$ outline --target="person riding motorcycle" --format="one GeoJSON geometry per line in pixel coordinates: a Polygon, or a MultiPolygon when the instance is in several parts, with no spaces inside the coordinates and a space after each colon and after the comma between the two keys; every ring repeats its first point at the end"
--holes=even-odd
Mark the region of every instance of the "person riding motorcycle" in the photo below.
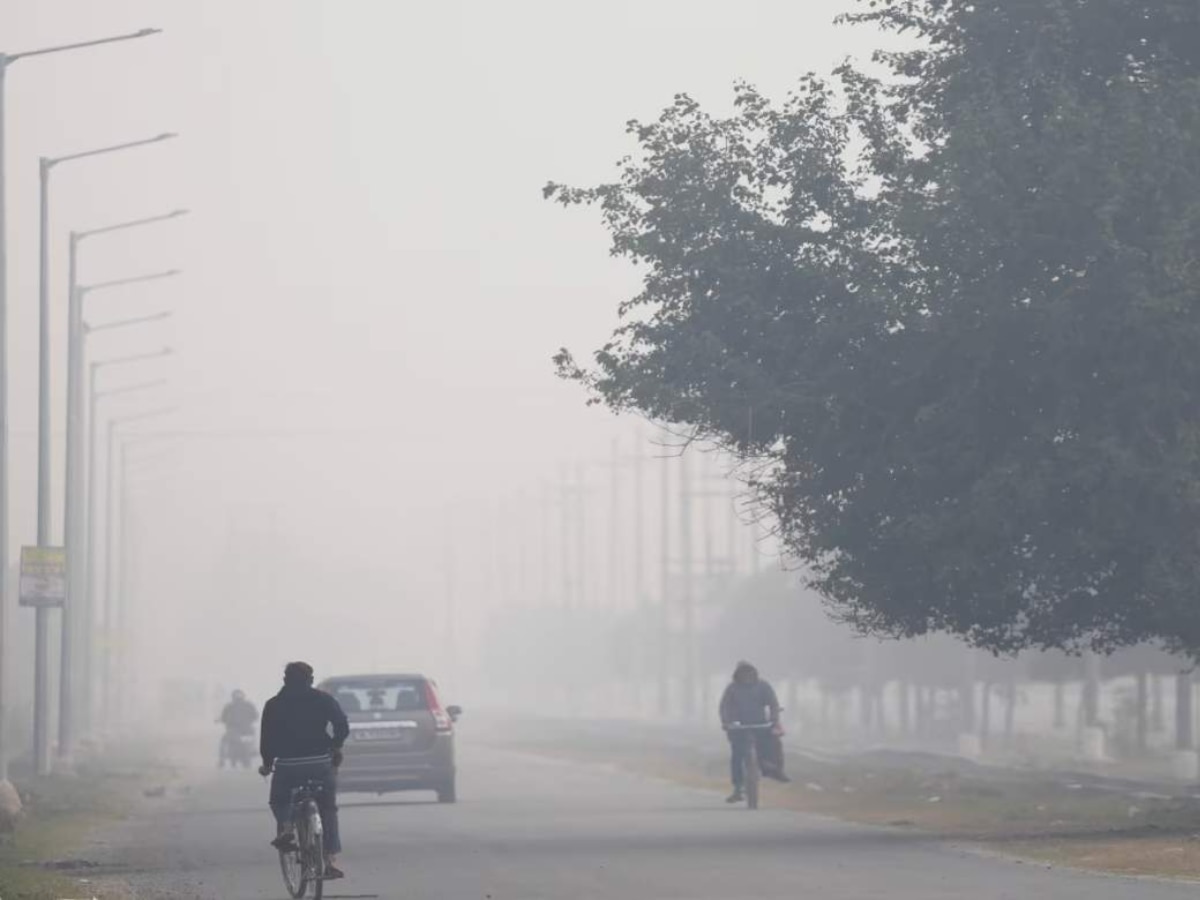
{"type": "Polygon", "coordinates": [[[783,772],[782,747],[778,739],[781,734],[779,702],[773,687],[759,676],[758,669],[748,662],[742,660],[736,666],[730,683],[723,692],[719,705],[719,716],[731,746],[731,778],[734,792],[726,799],[730,803],[743,801],[745,756],[751,740],[756,740],[762,774],[768,777],[785,782],[790,780],[783,772]],[[745,731],[729,730],[732,725],[764,725],[770,723],[774,729],[745,731]]]}
{"type": "Polygon", "coordinates": [[[350,732],[347,716],[334,697],[313,687],[314,669],[305,662],[290,662],[285,667],[283,688],[264,705],[260,741],[262,764],[259,771],[264,777],[273,773],[270,789],[269,805],[276,819],[277,833],[271,845],[281,850],[295,849],[295,831],[291,816],[291,795],[293,790],[314,779],[322,785],[317,800],[324,829],[325,878],[342,878],[345,874],[335,865],[341,848],[336,795],[336,770],[342,760],[342,747],[350,732]]]}
{"type": "MultiPolygon", "coordinates": [[[[253,736],[254,726],[258,719],[258,712],[254,705],[247,700],[243,690],[233,690],[230,702],[225,705],[218,722],[225,726],[225,731],[222,737],[219,752],[219,765],[223,765],[225,761],[234,759],[233,744],[236,739],[253,736]]],[[[245,765],[249,766],[250,762],[248,758],[245,765]]]]}

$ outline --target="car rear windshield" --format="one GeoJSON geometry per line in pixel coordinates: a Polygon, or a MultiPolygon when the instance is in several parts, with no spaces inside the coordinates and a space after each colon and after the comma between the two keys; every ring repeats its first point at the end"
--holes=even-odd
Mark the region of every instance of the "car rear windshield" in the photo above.
{"type": "Polygon", "coordinates": [[[427,706],[423,682],[418,679],[372,679],[329,682],[324,688],[333,695],[347,714],[358,712],[387,712],[391,711],[408,712],[426,710],[427,706]]]}

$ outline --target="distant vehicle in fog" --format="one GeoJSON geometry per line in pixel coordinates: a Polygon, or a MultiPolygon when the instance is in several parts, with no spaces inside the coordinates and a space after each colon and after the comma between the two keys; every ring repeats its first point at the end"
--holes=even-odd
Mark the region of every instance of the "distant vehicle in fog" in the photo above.
{"type": "Polygon", "coordinates": [[[412,790],[430,790],[435,792],[440,803],[453,803],[457,800],[454,743],[454,725],[463,710],[456,706],[443,707],[434,681],[420,674],[341,675],[325,680],[318,687],[334,696],[346,714],[350,724],[350,735],[344,747],[344,761],[338,775],[340,791],[381,793],[412,790]]]}

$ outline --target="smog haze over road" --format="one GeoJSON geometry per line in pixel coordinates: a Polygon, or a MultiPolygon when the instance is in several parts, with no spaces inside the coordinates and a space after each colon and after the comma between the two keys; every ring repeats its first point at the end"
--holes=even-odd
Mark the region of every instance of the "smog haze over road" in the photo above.
{"type": "MultiPolygon", "coordinates": [[[[724,105],[735,77],[784,91],[802,65],[827,67],[866,39],[831,27],[838,4],[749,3],[732,17],[726,4],[682,2],[564,6],[555,3],[203,2],[48,0],[11,6],[4,17],[8,46],[30,47],[155,24],[165,33],[117,52],[92,51],[13,69],[10,81],[10,205],[18,222],[36,215],[36,158],[167,129],[182,135],[173,147],[63,169],[53,200],[55,291],[64,291],[65,233],[183,206],[193,214],[169,227],[94,240],[80,262],[84,282],[114,278],[155,266],[187,269],[183,278],[95,299],[92,319],[170,307],[174,318],[147,331],[94,338],[93,357],[171,344],[174,357],[144,370],[171,382],[154,397],[122,398],[120,410],[177,405],[179,411],[140,430],[182,434],[138,451],[164,457],[136,477],[137,576],[145,685],[197,670],[267,689],[283,656],[311,656],[333,669],[438,665],[442,650],[411,622],[439,620],[449,559],[454,563],[463,660],[472,656],[486,611],[499,603],[496,533],[521,534],[535,553],[538,492],[568,467],[606,462],[614,438],[652,460],[663,454],[633,424],[584,407],[577,390],[556,380],[548,359],[560,344],[597,344],[615,323],[615,302],[634,286],[636,274],[604,257],[602,231],[586,214],[563,216],[540,199],[547,177],[601,180],[624,150],[623,124],[632,116],[650,116],[681,89],[724,105]],[[240,660],[239,671],[213,666],[214,657],[240,660]],[[523,491],[529,510],[513,512],[523,491]]],[[[25,542],[33,505],[35,306],[13,303],[13,546],[25,542]]],[[[14,297],[28,300],[36,290],[36,230],[13,227],[10,251],[14,297]]],[[[112,372],[110,385],[144,378],[112,372]]]]}
{"type": "MultiPolygon", "coordinates": [[[[75,691],[60,695],[59,612],[50,613],[48,719],[54,741],[61,696],[74,697],[76,734],[54,762],[59,775],[98,747],[137,744],[178,766],[118,835],[80,850],[131,872],[148,896],[276,896],[263,785],[208,769],[221,705],[239,687],[261,708],[289,659],[311,661],[317,676],[415,671],[437,679],[443,702],[462,705],[462,803],[451,807],[355,796],[342,824],[365,896],[390,896],[393,836],[420,854],[408,884],[414,896],[635,897],[792,896],[815,883],[830,897],[1043,896],[1179,896],[1179,886],[1051,872],[945,848],[938,836],[968,834],[1008,852],[1017,832],[1062,840],[1120,825],[1122,839],[1194,833],[1196,757],[1191,661],[1161,648],[1169,628],[1092,648],[1092,619],[1065,639],[1000,645],[930,616],[900,641],[858,634],[794,552],[797,527],[750,482],[777,474],[789,442],[713,441],[645,415],[645,395],[631,388],[621,415],[555,368],[562,347],[582,361],[654,305],[618,312],[652,285],[656,247],[621,260],[618,190],[607,209],[581,208],[552,185],[646,184],[658,173],[638,153],[656,133],[627,123],[669,121],[675,146],[703,152],[703,123],[805,95],[804,73],[835,71],[844,61],[889,78],[880,50],[912,50],[918,37],[836,19],[874,6],[850,0],[442,0],[11,0],[0,9],[5,53],[124,34],[122,44],[8,62],[5,83],[8,298],[8,560],[38,541],[39,158],[55,160],[48,209],[51,547],[65,542],[69,233],[81,231],[76,274],[85,296],[93,619],[79,619],[75,691]],[[766,795],[770,810],[749,825],[721,801],[729,766],[716,705],[740,659],[754,661],[781,699],[795,784],[766,795]]],[[[10,573],[0,643],[4,706],[0,745],[22,774],[32,766],[35,614],[19,606],[10,573]]],[[[1200,875],[1200,857],[1189,843],[1165,869],[1089,857],[1084,865],[1130,873],[1200,875]]],[[[741,264],[714,253],[714,288],[692,288],[713,273],[686,268],[684,294],[714,298],[741,264]]],[[[849,192],[865,204],[886,193],[869,173],[849,192]]],[[[753,435],[758,407],[732,417],[753,435]]],[[[717,341],[683,345],[701,360],[717,341]]],[[[863,149],[856,133],[834,163],[863,149]]],[[[854,556],[837,545],[820,562],[854,556]]]]}

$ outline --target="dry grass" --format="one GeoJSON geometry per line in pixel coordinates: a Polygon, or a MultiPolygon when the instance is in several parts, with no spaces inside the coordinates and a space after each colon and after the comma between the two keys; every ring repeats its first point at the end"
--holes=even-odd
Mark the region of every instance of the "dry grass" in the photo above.
{"type": "Polygon", "coordinates": [[[95,897],[99,900],[122,900],[126,895],[122,887],[110,879],[97,880],[97,871],[77,856],[91,832],[128,816],[137,808],[144,785],[171,777],[171,773],[149,760],[139,759],[84,766],[77,774],[15,780],[27,801],[24,820],[14,835],[0,846],[0,897],[4,900],[55,900],[72,897],[95,897]]]}

